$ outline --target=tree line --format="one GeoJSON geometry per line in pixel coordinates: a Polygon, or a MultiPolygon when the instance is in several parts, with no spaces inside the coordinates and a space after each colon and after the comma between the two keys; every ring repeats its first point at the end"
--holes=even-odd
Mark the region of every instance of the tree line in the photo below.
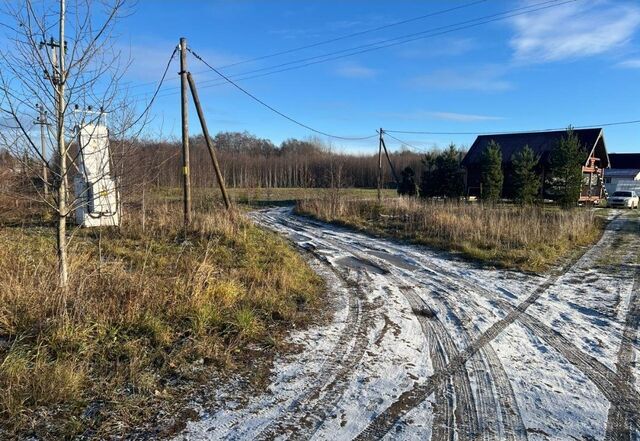
{"type": "MultiPolygon", "coordinates": [[[[317,139],[287,139],[277,146],[270,140],[257,137],[247,132],[220,132],[213,139],[226,186],[240,188],[275,188],[300,187],[304,188],[351,187],[375,188],[377,184],[378,168],[377,141],[372,144],[371,151],[376,153],[349,154],[341,152],[317,139]]],[[[123,174],[125,180],[139,182],[144,175],[149,185],[160,187],[176,187],[181,185],[181,142],[147,140],[139,142],[126,152],[127,158],[122,161],[124,169],[123,174]]],[[[213,187],[216,183],[204,138],[200,135],[190,138],[191,182],[194,187],[213,187]]],[[[390,154],[390,159],[396,171],[406,167],[421,169],[421,155],[404,149],[390,154]]],[[[396,184],[386,161],[383,170],[383,180],[385,187],[394,188],[396,184]]]]}
{"type": "MultiPolygon", "coordinates": [[[[465,191],[464,174],[461,164],[464,153],[452,144],[446,151],[426,153],[422,159],[422,171],[418,182],[414,169],[407,167],[401,173],[402,178],[398,188],[398,194],[410,196],[456,198],[462,197],[465,191]]],[[[575,132],[570,127],[566,133],[552,149],[549,160],[549,175],[545,177],[549,192],[560,205],[568,207],[575,206],[580,196],[583,180],[581,165],[586,161],[586,155],[575,132]]],[[[538,172],[540,157],[527,145],[512,155],[510,159],[511,166],[509,172],[510,192],[516,202],[523,204],[535,203],[541,196],[542,178],[538,172]]],[[[504,195],[505,171],[504,160],[500,145],[492,140],[483,151],[480,162],[481,172],[481,199],[494,203],[504,195]]]]}

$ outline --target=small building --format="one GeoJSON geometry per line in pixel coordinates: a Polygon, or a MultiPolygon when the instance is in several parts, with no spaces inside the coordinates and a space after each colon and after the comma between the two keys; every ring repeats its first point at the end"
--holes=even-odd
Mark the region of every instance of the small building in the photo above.
{"type": "MultiPolygon", "coordinates": [[[[553,195],[549,193],[547,179],[549,175],[551,153],[554,148],[567,133],[564,129],[560,131],[495,134],[478,136],[462,161],[466,174],[465,183],[467,196],[480,196],[481,190],[481,162],[482,154],[492,140],[501,146],[503,161],[504,181],[502,194],[503,198],[514,198],[511,157],[528,145],[538,157],[538,163],[536,170],[541,180],[540,196],[544,198],[553,199],[553,195]]],[[[605,197],[605,191],[603,183],[603,170],[609,167],[609,158],[607,153],[603,130],[599,128],[591,129],[575,129],[574,131],[588,156],[582,167],[584,182],[579,202],[596,202],[605,197]]]]}
{"type": "Polygon", "coordinates": [[[625,190],[636,191],[640,190],[640,153],[609,153],[610,168],[606,169],[604,175],[604,182],[608,194],[611,194],[617,190],[625,190]]]}

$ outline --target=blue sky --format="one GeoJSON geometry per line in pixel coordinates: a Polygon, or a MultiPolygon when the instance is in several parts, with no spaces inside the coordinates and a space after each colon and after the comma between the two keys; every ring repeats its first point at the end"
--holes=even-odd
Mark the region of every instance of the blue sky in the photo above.
{"type": "MultiPolygon", "coordinates": [[[[580,0],[560,5],[547,9],[382,49],[238,82],[245,88],[283,112],[319,130],[345,136],[373,135],[378,127],[397,130],[443,132],[474,132],[540,129],[640,119],[640,2],[620,0],[580,0]]],[[[190,47],[218,67],[378,27],[473,2],[469,0],[443,1],[320,0],[292,1],[191,1],[173,2],[139,0],[132,15],[120,22],[118,42],[133,58],[126,80],[130,82],[130,93],[140,100],[150,93],[179,37],[187,37],[190,47]]],[[[305,138],[314,134],[268,111],[229,85],[217,85],[216,75],[191,56],[189,67],[200,86],[210,131],[248,131],[277,143],[289,137],[305,138]]],[[[224,73],[232,77],[278,65],[458,23],[541,3],[545,0],[515,1],[490,0],[454,11],[319,46],[223,69],[224,73]]],[[[179,137],[180,120],[177,61],[153,109],[153,133],[179,137]]],[[[605,128],[609,151],[640,151],[640,124],[605,128]]],[[[471,145],[474,135],[399,135],[395,135],[418,148],[442,147],[450,142],[471,145]]],[[[336,148],[357,152],[376,151],[376,141],[331,141],[336,148]]],[[[197,122],[193,109],[191,125],[195,133],[197,122]]],[[[398,147],[398,143],[389,139],[390,146],[398,147]]]]}

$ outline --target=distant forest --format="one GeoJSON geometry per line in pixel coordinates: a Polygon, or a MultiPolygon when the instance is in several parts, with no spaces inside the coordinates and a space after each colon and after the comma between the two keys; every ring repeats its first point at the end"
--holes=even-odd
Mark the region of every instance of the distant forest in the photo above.
{"type": "MultiPolygon", "coordinates": [[[[247,132],[220,132],[214,138],[215,151],[227,186],[233,188],[326,188],[345,187],[376,188],[378,172],[378,139],[372,139],[369,154],[351,154],[342,152],[316,139],[301,140],[289,139],[277,145],[266,139],[259,138],[247,132]]],[[[110,143],[112,170],[125,196],[140,192],[143,188],[178,187],[182,186],[182,146],[180,141],[144,140],[114,140],[110,143]]],[[[389,158],[401,184],[415,189],[406,194],[415,194],[419,189],[422,196],[460,196],[463,191],[463,174],[459,164],[466,151],[453,146],[440,151],[434,150],[418,153],[405,148],[390,153],[389,158]]],[[[42,189],[41,161],[37,158],[29,157],[0,148],[0,192],[27,195],[42,189]]],[[[217,185],[214,171],[204,137],[200,135],[190,138],[191,185],[195,188],[210,188],[217,185]]],[[[383,188],[396,188],[396,181],[383,152],[383,188]]],[[[79,153],[72,142],[70,149],[71,165],[79,153]]],[[[70,168],[70,180],[77,171],[73,164],[70,168]]]]}
{"type": "MultiPolygon", "coordinates": [[[[259,187],[263,188],[296,187],[316,188],[329,187],[376,187],[378,170],[377,139],[371,141],[371,154],[348,154],[337,151],[317,140],[305,140],[289,139],[276,146],[269,140],[259,138],[247,132],[221,132],[214,137],[214,146],[228,187],[259,187]]],[[[148,141],[139,143],[127,153],[122,175],[134,177],[146,174],[150,185],[175,187],[181,185],[181,142],[166,142],[148,141]],[[155,173],[144,173],[145,167],[155,173]]],[[[190,138],[191,182],[194,187],[209,187],[216,184],[215,177],[206,144],[203,136],[190,138]]],[[[399,178],[403,168],[410,167],[419,174],[422,167],[423,154],[405,150],[389,154],[399,178]]],[[[384,183],[386,187],[395,187],[395,181],[385,157],[383,156],[384,183]]]]}

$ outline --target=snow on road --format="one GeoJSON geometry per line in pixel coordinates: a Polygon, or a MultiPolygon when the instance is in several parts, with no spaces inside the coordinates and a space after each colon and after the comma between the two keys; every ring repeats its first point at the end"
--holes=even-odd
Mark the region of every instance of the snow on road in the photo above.
{"type": "Polygon", "coordinates": [[[254,213],[257,222],[281,233],[314,256],[310,263],[326,279],[331,291],[330,308],[336,310],[331,323],[292,333],[289,340],[303,349],[298,353],[280,358],[274,366],[271,385],[262,396],[236,397],[232,388],[221,392],[225,398],[199,421],[191,422],[178,439],[435,439],[630,439],[638,434],[639,411],[637,326],[640,309],[637,288],[638,219],[621,217],[612,221],[601,241],[570,268],[541,277],[509,271],[483,269],[424,248],[379,239],[292,215],[289,208],[277,208],[254,213]]]}

